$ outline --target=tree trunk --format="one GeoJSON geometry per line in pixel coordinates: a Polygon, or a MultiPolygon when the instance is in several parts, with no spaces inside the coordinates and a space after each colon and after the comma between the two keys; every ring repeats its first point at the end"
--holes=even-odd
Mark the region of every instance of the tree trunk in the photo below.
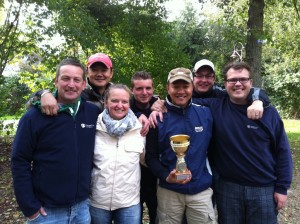
{"type": "Polygon", "coordinates": [[[253,84],[258,87],[261,87],[262,83],[261,75],[262,53],[263,31],[263,18],[264,14],[263,10],[265,5],[264,0],[250,0],[249,7],[247,28],[248,32],[247,36],[246,53],[246,61],[248,62],[252,69],[253,84]]]}

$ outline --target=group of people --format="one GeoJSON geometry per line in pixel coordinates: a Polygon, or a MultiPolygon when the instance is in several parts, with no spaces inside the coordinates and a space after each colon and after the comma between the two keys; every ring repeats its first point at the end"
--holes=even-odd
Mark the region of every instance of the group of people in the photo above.
{"type": "Polygon", "coordinates": [[[287,191],[291,183],[292,175],[292,162],[290,149],[282,122],[275,108],[269,105],[268,96],[260,89],[252,88],[251,68],[244,62],[228,63],[223,72],[225,91],[214,84],[216,77],[213,63],[205,59],[201,60],[195,64],[193,72],[186,68],[177,68],[170,71],[167,77],[167,96],[164,102],[153,95],[154,89],[153,80],[149,72],[139,71],[132,76],[131,89],[122,84],[112,84],[113,66],[111,59],[103,53],[98,53],[88,58],[87,69],[76,59],[65,59],[58,65],[55,80],[56,91],[52,94],[47,90],[38,91],[30,101],[32,106],[20,120],[13,146],[11,162],[14,188],[17,201],[29,223],[120,223],[141,224],[143,215],[143,203],[147,205],[150,223],[277,223],[277,211],[286,205],[287,191]],[[176,180],[176,155],[171,147],[170,137],[179,134],[189,135],[190,141],[185,157],[187,167],[191,175],[184,179],[176,180]],[[215,216],[214,203],[218,212],[218,222],[215,216]],[[153,127],[149,128],[148,117],[151,122],[153,127]]]}

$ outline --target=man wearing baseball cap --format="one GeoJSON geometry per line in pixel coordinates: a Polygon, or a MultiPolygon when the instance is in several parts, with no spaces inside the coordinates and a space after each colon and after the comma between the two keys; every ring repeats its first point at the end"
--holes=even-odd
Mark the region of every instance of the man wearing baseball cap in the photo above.
{"type": "MultiPolygon", "coordinates": [[[[193,78],[194,76],[193,83],[194,83],[193,98],[218,98],[227,94],[226,90],[215,83],[216,79],[215,70],[214,64],[210,61],[206,59],[202,59],[195,63],[193,70],[193,78]]],[[[268,97],[264,90],[260,89],[261,88],[252,87],[249,94],[249,100],[256,101],[258,100],[263,102],[264,106],[269,106],[270,102],[268,97]]],[[[262,115],[262,111],[258,111],[259,108],[254,104],[249,107],[248,112],[248,117],[251,119],[256,119],[255,114],[259,113],[259,119],[262,115]]]]}
{"type": "Polygon", "coordinates": [[[213,119],[209,109],[191,102],[193,87],[193,76],[191,70],[184,68],[177,68],[170,71],[167,80],[167,95],[165,103],[167,110],[163,117],[163,121],[158,121],[157,128],[150,128],[149,132],[146,137],[146,162],[151,171],[159,178],[159,185],[157,191],[157,198],[158,202],[157,215],[159,223],[181,223],[185,214],[188,223],[215,223],[215,216],[211,198],[212,196],[212,189],[210,188],[212,181],[212,177],[211,170],[207,161],[207,151],[212,134],[213,119]],[[175,135],[188,135],[190,143],[186,153],[185,158],[187,169],[187,175],[182,178],[177,178],[175,167],[176,167],[177,158],[170,144],[170,137],[175,135]]]}
{"type": "Polygon", "coordinates": [[[210,61],[206,59],[202,59],[197,62],[194,66],[193,72],[194,78],[194,86],[193,97],[196,98],[214,98],[219,96],[220,95],[224,94],[224,91],[221,90],[223,89],[214,84],[216,79],[215,75],[215,71],[214,64],[210,61]]]}
{"type": "MultiPolygon", "coordinates": [[[[87,85],[84,91],[82,92],[81,97],[87,101],[92,103],[99,107],[102,112],[104,108],[104,93],[107,88],[112,84],[111,80],[113,76],[113,65],[111,60],[109,56],[103,53],[97,53],[92,55],[88,58],[87,69],[87,85]]],[[[41,100],[41,106],[42,112],[48,115],[56,115],[58,110],[58,106],[56,100],[49,90],[41,90],[35,94],[37,98],[41,100]]],[[[31,101],[35,101],[34,97],[31,101]]]]}
{"type": "Polygon", "coordinates": [[[93,55],[92,55],[88,58],[87,69],[87,88],[83,91],[82,96],[85,99],[89,102],[91,102],[97,105],[101,110],[101,112],[104,108],[104,93],[107,88],[112,84],[111,80],[113,76],[113,65],[111,60],[109,56],[103,53],[97,53],[93,55]]]}

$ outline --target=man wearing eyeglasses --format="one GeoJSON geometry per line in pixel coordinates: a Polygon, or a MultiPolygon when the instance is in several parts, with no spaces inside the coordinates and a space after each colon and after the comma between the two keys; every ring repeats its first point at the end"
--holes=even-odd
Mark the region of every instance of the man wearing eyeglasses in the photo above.
{"type": "Polygon", "coordinates": [[[277,218],[278,210],[282,209],[286,204],[287,200],[287,190],[289,189],[292,179],[292,160],[290,148],[284,128],[283,123],[276,109],[273,106],[265,107],[263,116],[257,120],[252,120],[247,117],[247,108],[249,104],[247,97],[252,86],[251,68],[245,62],[233,62],[224,67],[223,74],[224,84],[229,97],[216,98],[212,99],[193,99],[193,103],[200,103],[210,107],[214,121],[214,131],[212,141],[212,147],[214,151],[214,163],[215,169],[219,176],[216,189],[217,195],[217,206],[219,223],[226,224],[238,224],[251,223],[260,224],[277,223],[277,218]]]}
{"type": "Polygon", "coordinates": [[[215,84],[216,76],[215,78],[214,64],[210,61],[206,59],[202,59],[197,62],[194,66],[193,72],[194,78],[193,82],[194,84],[193,98],[213,98],[221,96],[225,94],[223,89],[215,84]]]}

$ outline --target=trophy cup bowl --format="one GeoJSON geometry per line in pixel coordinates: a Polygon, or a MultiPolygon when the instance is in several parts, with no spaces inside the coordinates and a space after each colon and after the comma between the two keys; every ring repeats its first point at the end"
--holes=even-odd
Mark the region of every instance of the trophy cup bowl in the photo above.
{"type": "Polygon", "coordinates": [[[190,171],[187,168],[186,162],[185,162],[184,158],[187,150],[190,143],[190,136],[181,134],[177,135],[174,135],[170,137],[170,142],[171,146],[177,157],[176,168],[176,173],[175,173],[177,181],[178,180],[183,180],[189,178],[191,175],[190,171]]]}

